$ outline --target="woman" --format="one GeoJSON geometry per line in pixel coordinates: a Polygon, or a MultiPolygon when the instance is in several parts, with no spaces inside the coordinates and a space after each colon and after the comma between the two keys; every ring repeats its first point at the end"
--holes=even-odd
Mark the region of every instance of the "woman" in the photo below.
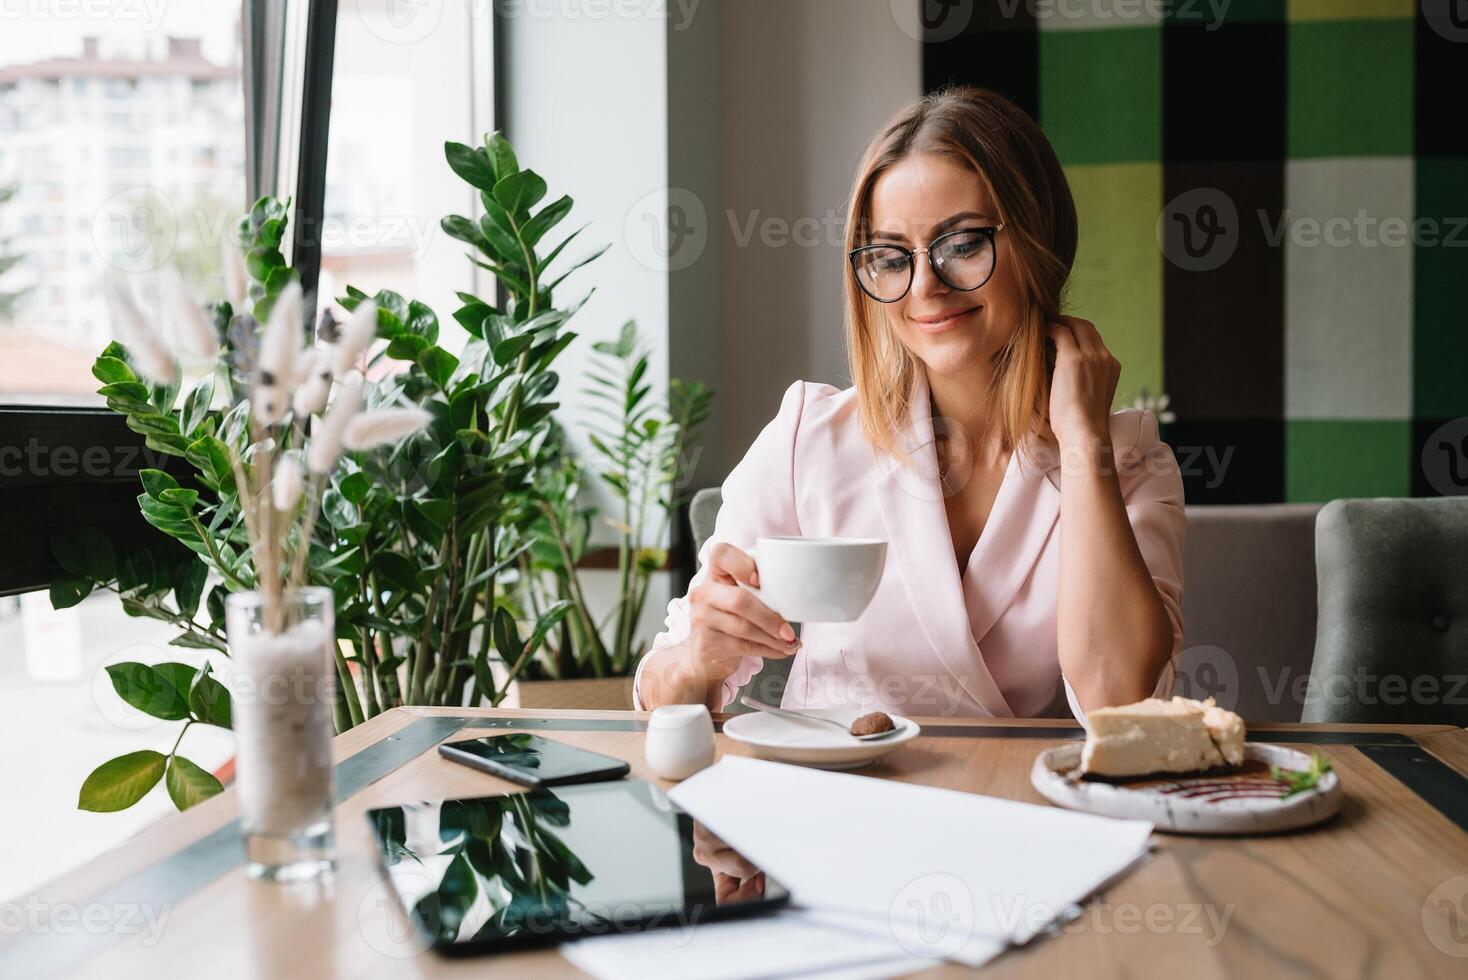
{"type": "Polygon", "coordinates": [[[1150,412],[1109,412],[1121,368],[1091,322],[1058,313],[1078,241],[1075,205],[1056,155],[1035,122],[995,93],[961,87],[930,96],[904,110],[875,138],[860,168],[850,203],[845,299],[851,390],[798,382],[723,487],[723,508],[688,595],[671,603],[666,628],[640,666],[634,689],[641,706],[694,702],[721,710],[768,659],[795,657],[784,697],[786,706],[878,708],[910,715],[1041,716],[1056,711],[1063,689],[1074,714],[1167,692],[1182,633],[1180,610],[1184,508],[1180,474],[1150,412]],[[875,598],[856,623],[807,625],[801,636],[737,583],[758,584],[758,570],[747,552],[758,536],[868,537],[888,540],[889,560],[875,598]]]}

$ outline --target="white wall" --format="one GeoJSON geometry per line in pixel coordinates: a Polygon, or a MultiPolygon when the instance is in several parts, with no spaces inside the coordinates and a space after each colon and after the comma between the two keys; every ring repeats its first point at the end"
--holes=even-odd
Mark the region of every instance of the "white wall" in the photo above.
{"type": "Polygon", "coordinates": [[[582,224],[592,224],[565,253],[571,259],[610,241],[611,251],[570,278],[558,291],[558,301],[565,304],[594,286],[597,293],[570,324],[585,339],[574,343],[557,363],[563,380],[559,392],[566,421],[572,425],[581,414],[582,371],[590,357],[590,339],[612,339],[626,320],[634,318],[653,352],[650,374],[655,380],[668,377],[668,279],[624,234],[629,213],[643,200],[661,212],[667,186],[666,47],[664,20],[654,17],[580,16],[581,5],[529,2],[508,8],[513,12],[501,22],[504,38],[505,129],[524,166],[537,171],[548,181],[552,198],[568,192],[576,199],[574,211],[547,239],[548,245],[582,224]]]}
{"type": "MultiPolygon", "coordinates": [[[[669,296],[666,273],[657,262],[655,235],[639,216],[665,213],[668,183],[666,20],[656,16],[621,17],[604,13],[608,7],[525,0],[498,24],[503,35],[504,117],[501,122],[523,165],[546,178],[552,198],[571,193],[577,203],[571,214],[546,240],[551,244],[582,224],[591,223],[565,254],[573,259],[605,243],[613,244],[607,254],[573,275],[558,292],[558,302],[566,303],[595,286],[595,295],[569,324],[581,337],[558,359],[560,414],[581,451],[590,450],[576,422],[587,417],[582,376],[591,356],[591,340],[612,339],[627,319],[635,319],[652,352],[649,374],[656,386],[652,397],[662,398],[669,362],[669,296]]],[[[663,620],[670,587],[665,574],[651,585],[641,635],[649,642],[663,620]]],[[[590,573],[583,578],[590,604],[601,610],[616,595],[616,576],[611,573],[590,573]]],[[[589,482],[589,499],[606,513],[619,512],[606,489],[589,482]]]]}

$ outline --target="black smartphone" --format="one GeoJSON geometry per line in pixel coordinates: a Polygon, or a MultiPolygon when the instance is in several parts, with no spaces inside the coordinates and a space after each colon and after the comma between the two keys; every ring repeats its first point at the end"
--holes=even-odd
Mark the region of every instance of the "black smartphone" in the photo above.
{"type": "Polygon", "coordinates": [[[598,782],[619,779],[631,772],[626,761],[584,750],[535,735],[518,733],[464,740],[439,745],[439,753],[446,758],[531,788],[598,782]]]}

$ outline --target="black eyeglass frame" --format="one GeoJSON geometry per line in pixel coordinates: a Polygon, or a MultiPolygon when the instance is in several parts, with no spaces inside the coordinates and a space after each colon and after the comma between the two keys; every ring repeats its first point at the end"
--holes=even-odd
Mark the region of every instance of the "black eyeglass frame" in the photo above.
{"type": "Polygon", "coordinates": [[[997,249],[997,232],[1004,230],[1005,224],[990,226],[960,228],[943,234],[934,239],[926,246],[916,249],[909,249],[894,243],[875,243],[861,246],[849,252],[848,259],[853,276],[862,292],[876,302],[887,304],[898,302],[907,296],[915,279],[916,261],[919,254],[926,253],[930,267],[937,279],[949,288],[965,292],[970,292],[981,288],[991,279],[998,264],[997,249]],[[951,238],[956,236],[977,233],[988,237],[994,260],[988,274],[982,282],[970,287],[959,286],[949,280],[933,258],[932,250],[951,238]],[[908,283],[902,293],[891,299],[883,299],[873,294],[863,282],[857,264],[862,255],[880,249],[894,249],[905,254],[908,259],[908,283]]]}

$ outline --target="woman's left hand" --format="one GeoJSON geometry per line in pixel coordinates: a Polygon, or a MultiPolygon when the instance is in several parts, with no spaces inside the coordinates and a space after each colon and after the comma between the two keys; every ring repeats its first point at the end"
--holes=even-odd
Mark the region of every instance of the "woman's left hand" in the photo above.
{"type": "Polygon", "coordinates": [[[1048,325],[1048,335],[1056,347],[1056,357],[1050,392],[1050,425],[1061,447],[1104,441],[1109,438],[1109,418],[1121,368],[1120,362],[1108,350],[1095,326],[1088,320],[1063,316],[1048,325]]]}

